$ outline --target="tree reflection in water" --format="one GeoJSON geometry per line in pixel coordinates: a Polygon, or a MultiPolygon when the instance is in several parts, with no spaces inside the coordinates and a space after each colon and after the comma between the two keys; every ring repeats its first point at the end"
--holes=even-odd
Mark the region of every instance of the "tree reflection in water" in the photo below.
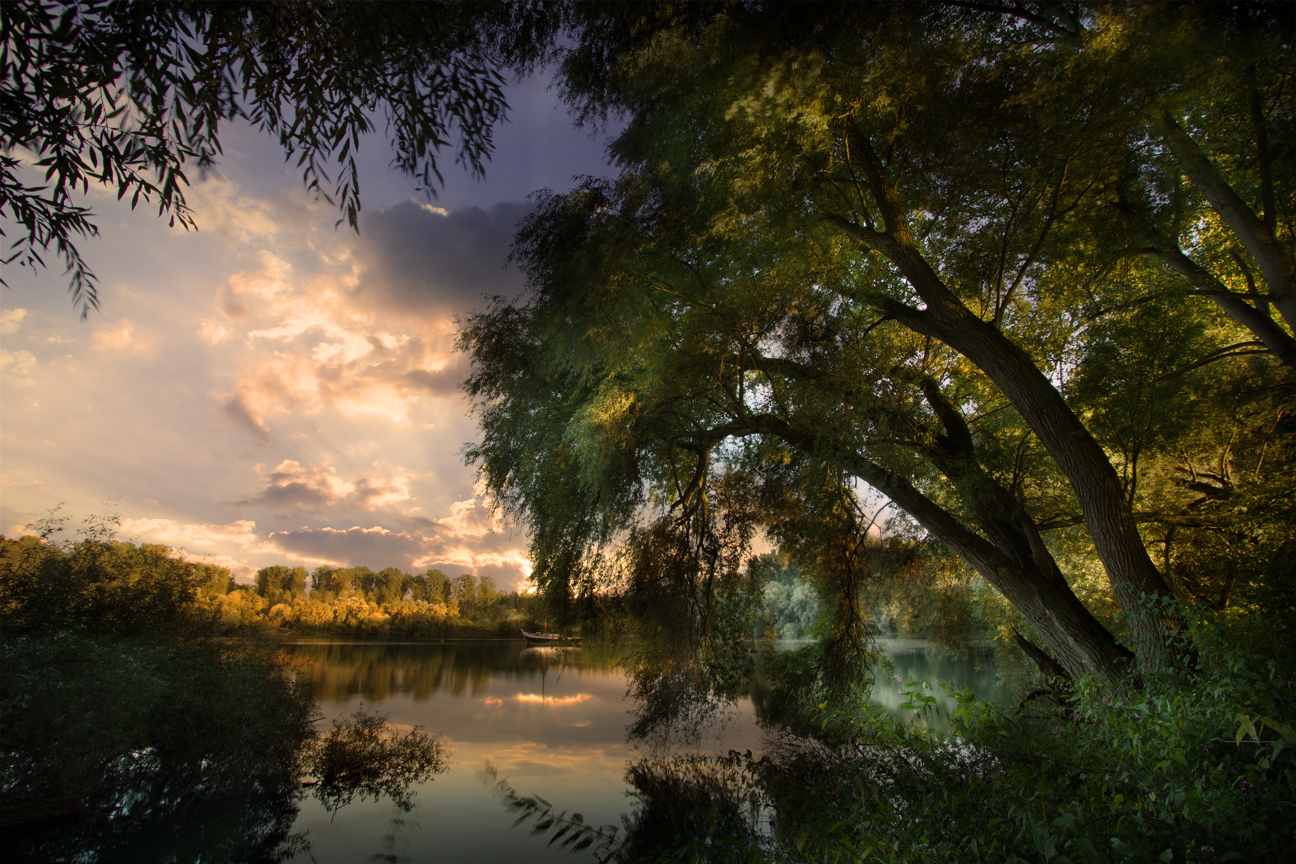
{"type": "Polygon", "coordinates": [[[446,769],[445,747],[418,728],[399,734],[382,715],[362,709],[321,734],[312,690],[302,677],[292,675],[274,650],[205,641],[167,644],[103,634],[61,634],[57,636],[6,639],[3,746],[0,750],[0,828],[9,861],[140,862],[260,862],[284,860],[310,847],[308,836],[290,833],[302,798],[311,793],[332,811],[357,798],[390,799],[405,812],[411,808],[412,788],[446,769]]]}
{"type": "Polygon", "coordinates": [[[307,762],[312,779],[304,782],[331,813],[352,802],[356,797],[380,799],[387,797],[406,814],[413,808],[411,787],[446,769],[447,749],[418,726],[406,734],[395,734],[388,725],[386,716],[361,708],[352,715],[333,722],[333,727],[310,745],[307,762]]]}
{"type": "Polygon", "coordinates": [[[396,644],[385,642],[295,643],[289,646],[293,658],[301,662],[296,673],[309,683],[322,702],[344,703],[357,696],[374,705],[399,694],[411,697],[414,702],[424,702],[442,693],[478,696],[488,691],[491,681],[533,679],[552,672],[556,666],[578,666],[583,669],[601,669],[613,676],[622,656],[616,645],[595,643],[587,645],[576,655],[562,648],[548,647],[519,651],[519,641],[474,641],[433,645],[425,643],[396,644]]]}

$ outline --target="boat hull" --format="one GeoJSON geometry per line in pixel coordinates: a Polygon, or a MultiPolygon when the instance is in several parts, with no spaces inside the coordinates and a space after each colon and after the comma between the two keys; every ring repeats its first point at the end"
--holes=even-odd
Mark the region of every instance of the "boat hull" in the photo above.
{"type": "Polygon", "coordinates": [[[566,637],[558,634],[544,633],[530,633],[526,631],[521,631],[523,638],[528,644],[539,645],[552,645],[559,644],[580,646],[581,642],[580,637],[566,637]]]}

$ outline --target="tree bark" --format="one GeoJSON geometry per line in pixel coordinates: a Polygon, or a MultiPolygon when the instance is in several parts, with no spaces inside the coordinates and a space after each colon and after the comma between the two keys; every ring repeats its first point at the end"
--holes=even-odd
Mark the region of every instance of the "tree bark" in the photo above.
{"type": "Polygon", "coordinates": [[[935,338],[966,357],[988,375],[1025,420],[1071,484],[1096,550],[1119,602],[1129,617],[1139,663],[1145,668],[1154,668],[1169,659],[1168,629],[1174,623],[1144,612],[1144,597],[1172,596],[1168,586],[1147,552],[1116,473],[1104,451],[1026,352],[993,326],[973,314],[946,285],[919,251],[893,184],[868,142],[856,142],[852,149],[862,155],[872,191],[886,227],[880,232],[831,213],[826,220],[860,243],[887,256],[927,306],[919,311],[896,301],[883,302],[883,311],[914,331],[935,338]]]}
{"type": "Polygon", "coordinates": [[[1276,239],[1268,225],[1250,209],[1197,144],[1167,112],[1161,119],[1161,133],[1175,161],[1237,237],[1259,266],[1271,293],[1271,301],[1292,331],[1296,333],[1296,263],[1276,239]]]}
{"type": "Polygon", "coordinates": [[[800,430],[780,418],[768,417],[754,418],[744,431],[775,435],[800,451],[825,457],[887,496],[994,586],[1030,624],[1056,662],[1075,680],[1091,675],[1113,683],[1129,672],[1130,652],[1118,645],[1110,632],[1084,607],[1056,568],[1036,532],[1036,550],[1023,556],[1006,553],[998,544],[981,537],[961,524],[955,517],[917,490],[907,478],[885,469],[850,448],[822,439],[816,432],[800,430]],[[1031,562],[1048,562],[1043,566],[1035,566],[1031,562]]]}
{"type": "Polygon", "coordinates": [[[1296,368],[1296,340],[1282,329],[1266,312],[1230,291],[1211,274],[1177,248],[1156,248],[1147,254],[1154,255],[1175,271],[1186,277],[1196,286],[1211,293],[1211,299],[1236,322],[1248,330],[1265,345],[1266,349],[1285,365],[1296,368]]]}
{"type": "Polygon", "coordinates": [[[1045,678],[1051,681],[1060,678],[1064,679],[1069,677],[1064,670],[1043,651],[1024,637],[1017,629],[1013,628],[1014,640],[1019,647],[1036,665],[1045,678]]]}

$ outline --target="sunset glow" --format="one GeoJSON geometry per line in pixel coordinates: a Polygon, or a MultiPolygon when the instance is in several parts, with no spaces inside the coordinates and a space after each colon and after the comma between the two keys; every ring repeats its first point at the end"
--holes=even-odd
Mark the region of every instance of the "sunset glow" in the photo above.
{"type": "Polygon", "coordinates": [[[461,463],[460,448],[476,434],[458,386],[468,372],[464,357],[454,352],[455,319],[495,295],[516,296],[522,277],[505,263],[515,223],[529,208],[525,197],[539,187],[569,187],[574,174],[602,171],[602,142],[575,130],[541,81],[512,87],[513,110],[485,183],[447,170],[447,186],[435,202],[413,194],[413,183],[387,168],[387,144],[377,137],[365,141],[361,233],[334,227],[338,213],[324,201],[312,201],[274,143],[232,124],[218,176],[197,180],[187,194],[199,231],[172,229],[143,203],[134,212],[108,190],[92,187],[85,199],[97,215],[102,235],[81,245],[100,282],[101,309],[80,322],[60,272],[7,267],[0,320],[3,415],[0,532],[17,537],[58,505],[71,526],[87,515],[120,515],[120,538],[172,546],[188,558],[228,566],[242,582],[267,564],[389,567],[491,576],[503,590],[523,585],[530,570],[523,537],[509,529],[474,490],[474,471],[461,463]]]}

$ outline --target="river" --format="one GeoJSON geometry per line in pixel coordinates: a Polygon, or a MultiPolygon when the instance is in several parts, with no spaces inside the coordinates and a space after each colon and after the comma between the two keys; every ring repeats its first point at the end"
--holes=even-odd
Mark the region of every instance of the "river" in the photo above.
{"type": "MultiPolygon", "coordinates": [[[[377,855],[418,862],[579,862],[590,857],[547,844],[547,837],[531,837],[494,793],[482,770],[488,762],[521,795],[540,795],[561,811],[580,812],[587,823],[616,825],[633,806],[624,777],[628,762],[650,754],[625,740],[633,706],[625,697],[627,682],[615,646],[594,644],[578,649],[529,648],[520,642],[469,641],[445,644],[328,642],[320,641],[284,645],[314,684],[326,722],[363,706],[380,711],[399,729],[420,726],[439,737],[450,749],[449,769],[417,789],[412,812],[403,813],[387,801],[357,801],[331,814],[313,798],[304,799],[293,830],[304,833],[310,848],[291,860],[322,864],[364,862],[377,855]]],[[[905,700],[895,676],[955,682],[990,700],[998,697],[988,654],[959,659],[946,657],[917,642],[884,642],[894,669],[879,673],[873,701],[898,715],[905,700]]],[[[695,748],[702,752],[759,749],[762,735],[750,699],[744,698],[695,748]]]]}

